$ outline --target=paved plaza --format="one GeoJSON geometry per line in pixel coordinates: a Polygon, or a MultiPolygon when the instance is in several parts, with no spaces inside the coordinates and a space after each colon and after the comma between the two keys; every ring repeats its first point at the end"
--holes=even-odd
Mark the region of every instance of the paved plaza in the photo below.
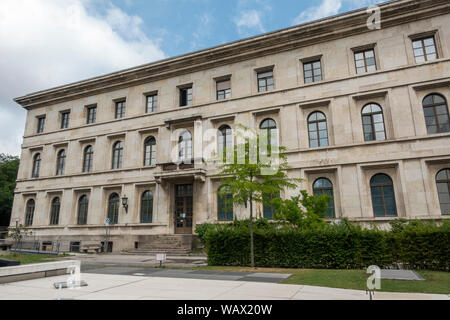
{"type": "MultiPolygon", "coordinates": [[[[0,285],[0,300],[50,300],[65,299],[88,300],[233,300],[363,300],[369,299],[365,291],[337,289],[320,287],[249,281],[230,280],[218,280],[171,277],[158,277],[154,276],[83,273],[81,279],[87,282],[89,286],[75,289],[66,289],[58,290],[54,288],[54,283],[68,280],[66,276],[52,277],[0,285]]],[[[406,299],[429,300],[450,300],[449,296],[445,295],[400,293],[386,293],[380,292],[375,294],[374,300],[402,300],[406,299]]]]}

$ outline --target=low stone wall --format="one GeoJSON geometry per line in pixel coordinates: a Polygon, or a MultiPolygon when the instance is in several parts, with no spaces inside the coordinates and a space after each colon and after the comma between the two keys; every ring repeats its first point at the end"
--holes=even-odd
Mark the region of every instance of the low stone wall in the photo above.
{"type": "Polygon", "coordinates": [[[10,267],[6,267],[0,268],[0,284],[10,283],[15,282],[28,280],[40,278],[57,276],[61,275],[68,274],[70,269],[75,268],[80,269],[80,261],[74,260],[67,260],[69,261],[47,262],[49,263],[30,264],[10,267]]]}

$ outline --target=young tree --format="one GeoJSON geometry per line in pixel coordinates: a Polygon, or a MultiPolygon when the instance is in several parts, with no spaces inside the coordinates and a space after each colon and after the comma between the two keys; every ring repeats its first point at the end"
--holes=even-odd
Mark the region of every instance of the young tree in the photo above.
{"type": "Polygon", "coordinates": [[[9,226],[12,207],[14,195],[14,190],[16,185],[16,181],[19,165],[19,158],[17,157],[4,154],[0,154],[0,226],[9,226]]]}
{"type": "MultiPolygon", "coordinates": [[[[231,205],[240,205],[249,206],[250,214],[250,247],[251,267],[255,267],[254,252],[253,218],[254,214],[253,211],[254,203],[263,203],[266,195],[275,195],[279,194],[286,189],[294,189],[302,179],[289,178],[286,172],[289,168],[286,156],[283,154],[284,148],[268,143],[270,137],[265,136],[240,125],[236,134],[241,143],[237,143],[232,150],[226,150],[227,156],[227,161],[220,166],[221,172],[217,175],[222,177],[221,181],[228,188],[223,188],[219,191],[219,195],[225,197],[229,194],[233,195],[228,198],[231,205]]],[[[224,159],[222,153],[220,159],[224,159]]]]}

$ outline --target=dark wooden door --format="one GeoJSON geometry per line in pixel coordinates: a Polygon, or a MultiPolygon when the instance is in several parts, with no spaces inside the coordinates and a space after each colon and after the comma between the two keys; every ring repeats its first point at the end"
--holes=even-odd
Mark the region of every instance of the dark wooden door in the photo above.
{"type": "Polygon", "coordinates": [[[175,234],[192,234],[193,206],[193,187],[192,183],[187,185],[176,185],[175,190],[175,234]]]}

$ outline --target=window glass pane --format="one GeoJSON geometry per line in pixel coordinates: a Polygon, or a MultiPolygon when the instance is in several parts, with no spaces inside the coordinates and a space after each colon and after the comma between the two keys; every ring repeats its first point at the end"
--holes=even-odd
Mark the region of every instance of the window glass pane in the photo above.
{"type": "Polygon", "coordinates": [[[368,66],[367,67],[367,71],[370,72],[376,71],[376,66],[374,65],[370,65],[368,66]]]}
{"type": "Polygon", "coordinates": [[[365,65],[365,64],[364,60],[359,60],[357,61],[356,62],[356,66],[357,68],[362,67],[366,66],[365,65]]]}
{"type": "Polygon", "coordinates": [[[377,141],[381,141],[386,140],[386,137],[384,132],[377,132],[376,135],[376,139],[377,141]]]}
{"type": "Polygon", "coordinates": [[[434,38],[426,38],[428,39],[424,39],[424,42],[425,46],[434,46],[434,38]]]}
{"type": "Polygon", "coordinates": [[[423,56],[417,56],[416,59],[417,64],[418,63],[425,62],[425,57],[423,56]]]}
{"type": "Polygon", "coordinates": [[[309,63],[305,64],[304,65],[304,71],[308,71],[312,69],[312,65],[309,63]]]}
{"type": "Polygon", "coordinates": [[[368,50],[370,51],[366,51],[365,54],[366,58],[370,58],[374,57],[374,51],[372,50],[368,50]]]}
{"type": "Polygon", "coordinates": [[[363,53],[356,53],[355,56],[355,60],[360,60],[364,59],[363,53]]]}
{"type": "Polygon", "coordinates": [[[414,49],[419,48],[423,47],[422,46],[422,41],[420,40],[418,41],[414,41],[413,43],[413,47],[414,49]]]}

